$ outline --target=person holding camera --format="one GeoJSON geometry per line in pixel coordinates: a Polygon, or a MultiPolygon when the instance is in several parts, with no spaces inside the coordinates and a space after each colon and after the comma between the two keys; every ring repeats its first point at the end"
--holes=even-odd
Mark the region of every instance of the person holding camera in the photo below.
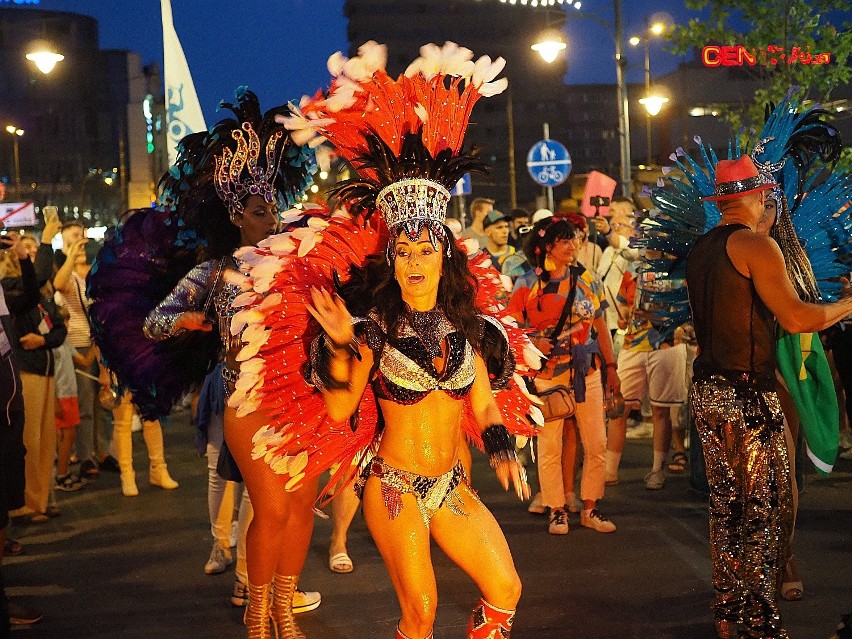
{"type": "MultiPolygon", "coordinates": [[[[86,294],[86,278],[91,268],[86,252],[87,239],[85,225],[79,220],[70,220],[61,225],[60,230],[63,242],[62,252],[56,255],[59,268],[53,280],[54,287],[59,294],[62,305],[66,307],[70,314],[68,340],[81,357],[89,359],[93,362],[85,372],[97,379],[99,371],[96,361],[97,357],[92,358],[90,350],[94,348],[88,316],[88,309],[91,302],[86,294]]],[[[117,461],[108,454],[109,442],[100,441],[96,417],[100,407],[97,403],[97,383],[93,379],[78,376],[78,392],[80,419],[75,446],[77,456],[81,462],[80,471],[81,476],[88,479],[95,479],[104,463],[114,471],[118,468],[117,461]]]]}
{"type": "Polygon", "coordinates": [[[12,312],[10,332],[5,335],[20,369],[24,406],[23,442],[26,449],[24,505],[9,513],[14,519],[23,523],[42,523],[48,521],[48,505],[53,483],[53,467],[56,451],[54,368],[55,359],[52,350],[62,345],[67,333],[64,323],[53,301],[41,296],[34,268],[17,232],[9,232],[3,239],[3,246],[8,248],[2,262],[2,285],[6,299],[16,303],[17,309],[12,312]]]}
{"type": "Polygon", "coordinates": [[[597,501],[604,496],[606,436],[604,413],[604,391],[615,395],[620,387],[610,336],[603,314],[607,304],[600,278],[577,260],[581,239],[586,232],[585,218],[576,215],[548,217],[537,222],[530,233],[525,252],[534,268],[517,279],[509,305],[510,314],[521,324],[530,328],[533,342],[548,358],[535,379],[535,388],[544,398],[551,392],[545,407],[545,424],[538,437],[538,468],[542,505],[550,510],[549,533],[565,535],[568,531],[565,487],[562,462],[565,425],[570,411],[558,410],[554,406],[559,400],[569,404],[571,394],[575,405],[573,413],[584,449],[584,459],[581,483],[581,525],[603,533],[615,532],[617,526],[597,509],[597,501]]]}

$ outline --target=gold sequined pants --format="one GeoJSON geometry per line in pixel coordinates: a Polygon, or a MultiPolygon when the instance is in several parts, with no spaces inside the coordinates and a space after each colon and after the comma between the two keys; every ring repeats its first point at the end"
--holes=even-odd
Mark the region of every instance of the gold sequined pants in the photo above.
{"type": "Polygon", "coordinates": [[[785,543],[789,537],[792,507],[789,476],[790,471],[783,429],[783,417],[776,393],[732,383],[723,377],[715,375],[706,379],[693,381],[690,406],[702,444],[710,490],[709,524],[715,618],[741,624],[741,637],[786,639],[777,605],[779,574],[783,567],[785,543]]]}

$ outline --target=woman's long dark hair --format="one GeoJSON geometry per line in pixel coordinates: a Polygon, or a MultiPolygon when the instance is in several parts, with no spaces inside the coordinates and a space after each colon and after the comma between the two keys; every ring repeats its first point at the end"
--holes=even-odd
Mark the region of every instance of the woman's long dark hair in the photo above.
{"type": "MultiPolygon", "coordinates": [[[[391,338],[396,337],[407,310],[402,298],[400,287],[394,276],[394,265],[388,263],[385,255],[375,255],[370,257],[363,268],[353,267],[350,280],[338,290],[352,316],[366,316],[373,308],[378,313],[391,338]]],[[[455,328],[479,351],[482,331],[475,302],[477,283],[469,269],[467,255],[450,239],[449,255],[440,247],[443,257],[443,271],[438,288],[437,303],[455,328]]],[[[452,233],[445,227],[446,237],[453,238],[452,233]]],[[[395,241],[397,237],[392,237],[390,241],[395,241]]]]}
{"type": "Polygon", "coordinates": [[[570,218],[563,216],[555,216],[543,219],[537,222],[529,233],[524,248],[524,253],[541,282],[548,282],[551,276],[544,266],[548,246],[553,245],[557,240],[574,237],[578,227],[570,218]]]}

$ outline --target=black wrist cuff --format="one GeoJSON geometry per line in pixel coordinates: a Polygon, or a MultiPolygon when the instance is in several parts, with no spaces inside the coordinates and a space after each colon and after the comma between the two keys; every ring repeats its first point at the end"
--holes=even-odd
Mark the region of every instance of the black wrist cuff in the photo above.
{"type": "Polygon", "coordinates": [[[502,424],[493,424],[484,430],[481,434],[486,454],[489,456],[489,462],[492,468],[496,468],[501,462],[508,461],[517,460],[514,443],[506,427],[502,424]]]}
{"type": "Polygon", "coordinates": [[[327,334],[322,333],[325,346],[331,355],[334,355],[336,351],[344,350],[347,354],[360,360],[361,359],[358,339],[353,336],[351,340],[343,344],[339,344],[330,339],[327,334]]]}

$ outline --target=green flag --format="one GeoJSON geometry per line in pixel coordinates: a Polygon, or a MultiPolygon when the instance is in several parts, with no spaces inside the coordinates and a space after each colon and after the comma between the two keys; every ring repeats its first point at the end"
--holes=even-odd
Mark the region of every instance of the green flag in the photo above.
{"type": "Polygon", "coordinates": [[[825,476],[832,470],[838,452],[839,434],[839,408],[834,384],[828,362],[817,333],[790,334],[779,327],[779,337],[777,347],[777,358],[778,366],[798,411],[801,427],[805,437],[808,456],[814,464],[818,473],[825,476]]]}

